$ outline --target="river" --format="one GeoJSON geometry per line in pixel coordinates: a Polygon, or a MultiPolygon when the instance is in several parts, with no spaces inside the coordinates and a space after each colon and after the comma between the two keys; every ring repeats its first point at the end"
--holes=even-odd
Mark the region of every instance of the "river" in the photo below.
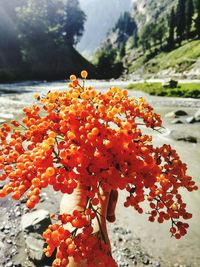
{"type": "MultiPolygon", "coordinates": [[[[162,258],[166,262],[166,266],[174,266],[175,263],[181,264],[181,266],[200,267],[200,232],[199,228],[200,224],[200,196],[199,191],[190,194],[184,191],[184,198],[188,205],[188,209],[193,213],[193,217],[190,221],[190,227],[187,235],[180,240],[176,241],[175,239],[171,238],[168,232],[169,225],[167,223],[162,225],[155,223],[149,223],[146,215],[139,215],[135,212],[129,209],[125,209],[122,205],[123,193],[120,194],[120,200],[117,207],[117,220],[118,224],[125,225],[135,233],[141,240],[142,245],[153,257],[162,258]]],[[[200,188],[200,123],[190,124],[172,124],[170,118],[165,118],[165,114],[171,111],[179,109],[184,109],[189,115],[193,115],[200,107],[200,100],[179,98],[158,97],[152,96],[140,91],[129,91],[129,95],[136,97],[144,96],[155,109],[159,113],[163,116],[165,129],[162,135],[153,131],[154,142],[157,146],[166,143],[170,143],[179,152],[181,159],[187,163],[189,174],[193,176],[200,188]],[[198,139],[198,143],[191,143],[180,141],[176,141],[171,138],[169,132],[175,131],[181,134],[195,135],[198,139]]],[[[34,102],[33,93],[39,93],[44,94],[51,90],[67,90],[67,81],[59,82],[27,82],[11,84],[0,84],[0,123],[13,118],[20,118],[22,115],[22,107],[29,105],[34,102]]],[[[124,89],[131,81],[117,81],[108,82],[106,81],[86,81],[86,85],[93,86],[99,90],[103,91],[112,86],[117,86],[124,89]]]]}

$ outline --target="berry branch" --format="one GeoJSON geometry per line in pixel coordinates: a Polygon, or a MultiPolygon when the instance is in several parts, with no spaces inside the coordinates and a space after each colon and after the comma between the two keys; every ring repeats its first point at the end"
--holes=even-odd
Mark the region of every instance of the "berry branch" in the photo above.
{"type": "MultiPolygon", "coordinates": [[[[176,151],[166,144],[160,147],[153,147],[151,135],[143,134],[143,126],[159,131],[162,126],[160,116],[154,113],[152,107],[142,98],[129,98],[127,91],[112,86],[106,93],[97,92],[93,87],[85,87],[85,82],[81,84],[75,75],[71,75],[68,91],[51,91],[45,96],[34,95],[39,104],[33,104],[31,108],[24,108],[24,117],[22,122],[13,121],[0,125],[0,180],[9,180],[0,191],[0,199],[11,193],[13,199],[18,200],[27,192],[27,207],[31,209],[40,201],[41,190],[49,185],[56,191],[60,191],[64,194],[72,194],[80,185],[83,189],[83,195],[87,201],[82,210],[75,209],[72,214],[59,214],[57,223],[50,225],[43,235],[48,245],[45,251],[46,256],[51,256],[53,251],[57,250],[56,257],[52,267],[63,267],[67,265],[71,257],[77,262],[86,262],[88,267],[97,266],[117,266],[110,254],[110,248],[100,221],[105,219],[101,211],[101,203],[102,193],[107,197],[111,190],[126,190],[127,196],[124,207],[133,206],[138,213],[144,213],[141,205],[144,201],[148,202],[150,210],[145,211],[149,216],[149,221],[153,222],[156,218],[159,223],[171,221],[170,234],[178,239],[185,235],[189,225],[184,221],[191,218],[192,214],[187,211],[180,192],[183,188],[191,192],[198,189],[191,177],[187,175],[187,166],[180,159],[176,151]],[[94,220],[98,220],[99,234],[94,231],[94,220]]],[[[85,80],[88,72],[82,71],[81,76],[85,80]]]]}

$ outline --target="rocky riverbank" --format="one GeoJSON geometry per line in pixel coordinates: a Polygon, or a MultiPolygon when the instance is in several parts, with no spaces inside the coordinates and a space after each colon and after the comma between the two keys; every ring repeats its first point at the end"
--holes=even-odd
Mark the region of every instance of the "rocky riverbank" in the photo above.
{"type": "MultiPolygon", "coordinates": [[[[17,203],[15,203],[9,198],[5,199],[5,201],[1,201],[1,210],[0,217],[1,221],[0,232],[0,256],[1,260],[0,267],[46,267],[51,266],[51,262],[53,259],[46,258],[42,252],[44,246],[44,242],[42,238],[42,233],[47,226],[51,223],[49,211],[58,212],[58,205],[61,195],[58,193],[50,192],[50,189],[42,195],[42,201],[37,208],[30,212],[24,205],[24,198],[17,203]],[[51,198],[47,197],[51,194],[51,198]]],[[[141,245],[141,240],[136,234],[127,227],[122,226],[118,220],[115,224],[109,224],[109,230],[112,248],[113,250],[113,256],[118,264],[119,267],[134,266],[150,266],[154,267],[165,266],[160,258],[155,259],[152,255],[149,255],[141,245]]]]}
{"type": "MultiPolygon", "coordinates": [[[[194,215],[188,235],[178,242],[170,237],[168,226],[149,223],[145,214],[139,215],[131,209],[124,209],[123,204],[124,196],[121,192],[117,208],[117,221],[113,224],[109,224],[109,233],[113,250],[113,255],[119,266],[123,266],[182,267],[200,267],[200,235],[199,231],[200,215],[199,211],[200,199],[199,192],[189,195],[185,192],[184,198],[188,204],[188,208],[194,215]]],[[[41,235],[42,229],[47,226],[50,221],[48,212],[57,213],[59,206],[60,194],[47,189],[42,196],[42,200],[35,210],[29,211],[25,206],[25,200],[23,199],[18,202],[13,202],[9,197],[0,200],[0,267],[47,267],[51,265],[49,259],[45,259],[41,252],[44,245],[41,235]],[[30,224],[34,224],[34,227],[30,227],[30,224]]],[[[200,125],[199,118],[200,100],[171,98],[153,97],[141,92],[135,92],[131,91],[130,94],[135,97],[142,96],[147,98],[164,120],[164,127],[162,133],[153,132],[154,142],[155,145],[160,145],[164,143],[170,143],[179,153],[183,161],[187,162],[188,166],[189,174],[194,176],[199,186],[200,168],[199,164],[200,152],[200,125]]],[[[14,118],[21,118],[22,114],[21,110],[23,106],[28,105],[33,101],[31,91],[42,92],[44,85],[28,88],[29,93],[15,94],[4,95],[0,96],[0,124],[14,118]]],[[[45,87],[45,92],[52,88],[63,88],[67,86],[62,83],[45,87]]],[[[99,90],[107,88],[112,84],[106,84],[101,82],[98,86],[99,90]]],[[[123,87],[123,84],[117,83],[117,86],[123,87]]],[[[0,181],[0,188],[3,184],[0,181]]]]}

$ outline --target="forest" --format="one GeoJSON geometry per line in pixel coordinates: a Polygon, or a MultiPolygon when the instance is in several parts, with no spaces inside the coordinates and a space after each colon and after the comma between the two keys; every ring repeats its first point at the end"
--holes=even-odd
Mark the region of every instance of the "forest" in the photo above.
{"type": "Polygon", "coordinates": [[[84,67],[90,71],[91,75],[94,73],[92,65],[83,58],[74,48],[80,39],[83,33],[86,16],[80,7],[78,0],[15,0],[10,1],[4,0],[0,0],[0,82],[34,79],[41,80],[46,80],[65,79],[69,73],[80,71],[84,67]]]}
{"type": "Polygon", "coordinates": [[[145,65],[147,62],[163,52],[168,53],[176,49],[189,42],[200,39],[200,0],[179,0],[176,2],[174,1],[173,5],[166,10],[157,11],[157,15],[151,18],[152,14],[149,13],[150,20],[139,25],[136,19],[132,13],[132,11],[123,13],[105,41],[101,48],[96,52],[96,61],[98,72],[107,74],[107,78],[112,78],[113,74],[119,76],[125,71],[126,73],[130,73],[145,65]],[[128,59],[133,57],[134,60],[128,59]],[[132,65],[135,65],[133,70],[132,65]]]}

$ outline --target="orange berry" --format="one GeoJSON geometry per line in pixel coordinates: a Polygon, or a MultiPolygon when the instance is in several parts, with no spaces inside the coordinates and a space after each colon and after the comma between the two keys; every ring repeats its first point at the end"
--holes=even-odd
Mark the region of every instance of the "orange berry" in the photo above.
{"type": "Polygon", "coordinates": [[[30,201],[29,199],[26,204],[26,206],[30,209],[34,208],[35,207],[35,203],[30,201]]]}
{"type": "Polygon", "coordinates": [[[82,70],[84,71],[81,71],[81,77],[84,79],[86,79],[88,75],[88,72],[86,70],[82,70]]]}
{"type": "Polygon", "coordinates": [[[75,75],[70,75],[70,80],[73,81],[77,79],[75,75]]]}
{"type": "Polygon", "coordinates": [[[13,199],[15,200],[19,200],[21,197],[21,193],[19,191],[15,191],[12,196],[13,199]]]}
{"type": "Polygon", "coordinates": [[[99,129],[95,127],[95,128],[92,129],[91,133],[94,135],[98,135],[99,133],[99,129]]]}
{"type": "Polygon", "coordinates": [[[52,167],[48,167],[45,172],[45,175],[48,176],[53,176],[55,173],[55,169],[52,167]]]}

